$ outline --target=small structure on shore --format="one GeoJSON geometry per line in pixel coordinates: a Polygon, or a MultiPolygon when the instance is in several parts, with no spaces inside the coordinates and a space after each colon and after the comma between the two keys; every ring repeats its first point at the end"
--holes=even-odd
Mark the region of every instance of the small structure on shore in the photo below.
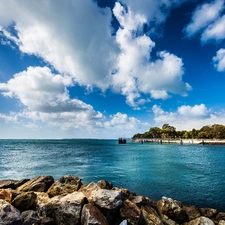
{"type": "Polygon", "coordinates": [[[118,144],[126,144],[126,138],[118,138],[118,144]]]}

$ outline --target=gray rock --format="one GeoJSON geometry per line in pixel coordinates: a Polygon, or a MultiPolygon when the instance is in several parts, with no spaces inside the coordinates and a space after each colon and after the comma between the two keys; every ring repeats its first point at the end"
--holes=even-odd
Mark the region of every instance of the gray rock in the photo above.
{"type": "Polygon", "coordinates": [[[22,225],[23,221],[22,217],[19,210],[17,209],[9,203],[7,201],[0,199],[0,224],[3,225],[22,225]]]}
{"type": "Polygon", "coordinates": [[[195,219],[189,222],[188,225],[214,225],[214,222],[210,219],[206,217],[201,216],[201,217],[195,219]]]}
{"type": "Polygon", "coordinates": [[[89,203],[89,204],[84,205],[83,210],[82,208],[81,221],[81,225],[109,225],[105,217],[101,211],[96,207],[92,204],[89,203]]]}
{"type": "Polygon", "coordinates": [[[25,192],[29,191],[42,192],[46,192],[49,188],[54,182],[54,180],[52,176],[38,176],[28,181],[22,185],[17,188],[18,191],[22,191],[25,192]]]}
{"type": "Polygon", "coordinates": [[[68,175],[62,177],[54,183],[52,185],[47,192],[49,195],[49,197],[53,197],[59,195],[67,193],[65,194],[67,194],[71,193],[75,191],[78,191],[81,186],[82,185],[81,180],[79,177],[68,175]]]}
{"type": "Polygon", "coordinates": [[[101,208],[110,210],[115,209],[121,205],[122,205],[121,193],[120,191],[108,190],[104,189],[100,189],[91,194],[93,194],[93,199],[95,204],[101,208]]]}
{"type": "Polygon", "coordinates": [[[39,225],[40,223],[40,218],[38,216],[37,212],[32,210],[28,210],[30,211],[25,211],[21,213],[21,215],[23,219],[24,223],[23,221],[23,225],[39,225]]]}
{"type": "Polygon", "coordinates": [[[57,224],[70,225],[75,225],[79,224],[81,217],[81,211],[83,207],[84,204],[88,202],[84,194],[80,192],[73,192],[73,193],[65,195],[66,196],[56,196],[52,198],[51,199],[47,205],[48,213],[45,214],[51,213],[57,224]]]}

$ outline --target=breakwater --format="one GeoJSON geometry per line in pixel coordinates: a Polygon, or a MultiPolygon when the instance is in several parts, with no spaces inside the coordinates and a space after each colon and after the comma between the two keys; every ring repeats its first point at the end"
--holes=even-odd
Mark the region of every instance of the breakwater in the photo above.
{"type": "Polygon", "coordinates": [[[105,180],[83,184],[80,178],[75,176],[67,175],[56,180],[51,176],[38,176],[32,179],[14,180],[0,180],[0,225],[7,225],[84,225],[88,224],[105,225],[124,225],[128,224],[135,225],[164,225],[177,225],[175,224],[198,225],[204,224],[211,225],[220,225],[225,224],[225,212],[219,212],[215,209],[211,208],[198,208],[192,205],[185,205],[178,201],[167,197],[163,197],[157,201],[151,201],[148,197],[139,195],[121,187],[113,187],[113,184],[105,180]]]}
{"type": "Polygon", "coordinates": [[[194,144],[211,145],[225,145],[225,139],[188,139],[170,138],[139,138],[137,139],[132,139],[132,142],[149,143],[169,144],[194,144]]]}

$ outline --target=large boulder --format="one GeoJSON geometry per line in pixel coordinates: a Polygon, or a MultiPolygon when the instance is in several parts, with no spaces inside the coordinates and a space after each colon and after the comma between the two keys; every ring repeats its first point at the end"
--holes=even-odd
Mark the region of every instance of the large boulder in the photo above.
{"type": "Polygon", "coordinates": [[[82,210],[81,219],[81,225],[88,225],[92,224],[97,225],[109,225],[105,217],[101,211],[95,206],[94,205],[89,203],[90,204],[85,204],[82,210]]]}
{"type": "Polygon", "coordinates": [[[115,209],[121,205],[122,205],[121,193],[120,191],[110,190],[103,189],[99,189],[93,193],[93,197],[94,203],[98,206],[103,209],[107,209],[110,210],[115,209]]]}
{"type": "Polygon", "coordinates": [[[54,178],[51,176],[38,176],[28,181],[22,185],[17,188],[18,191],[22,191],[25,192],[29,191],[40,192],[46,192],[54,182],[54,178]]]}
{"type": "Polygon", "coordinates": [[[33,192],[22,192],[22,193],[15,197],[13,201],[12,200],[12,205],[21,211],[24,211],[30,209],[33,205],[36,199],[36,194],[33,192]]]}
{"type": "Polygon", "coordinates": [[[56,224],[71,225],[76,225],[80,223],[81,215],[81,211],[83,207],[83,205],[87,203],[87,200],[84,194],[80,192],[73,192],[73,193],[65,195],[57,196],[53,197],[48,203],[46,209],[47,210],[46,215],[49,215],[55,219],[56,223],[56,224]]]}
{"type": "Polygon", "coordinates": [[[200,208],[199,210],[202,216],[206,217],[211,218],[215,216],[216,216],[217,212],[217,210],[212,208],[200,208]]]}
{"type": "Polygon", "coordinates": [[[22,180],[0,180],[0,188],[6,189],[7,188],[15,189],[28,181],[30,180],[28,179],[24,179],[22,180]]]}
{"type": "Polygon", "coordinates": [[[40,219],[36,211],[30,210],[26,211],[25,211],[21,213],[21,215],[23,219],[24,223],[23,221],[23,225],[39,225],[40,223],[40,219]]]}
{"type": "Polygon", "coordinates": [[[0,199],[6,200],[7,202],[11,203],[12,197],[12,193],[11,189],[0,189],[0,199]]]}
{"type": "Polygon", "coordinates": [[[54,183],[52,185],[47,192],[49,195],[49,197],[53,197],[59,195],[67,193],[65,194],[67,194],[71,193],[75,191],[78,191],[81,186],[82,185],[81,180],[79,177],[68,175],[62,177],[54,183]]]}
{"type": "Polygon", "coordinates": [[[165,197],[161,197],[163,198],[157,202],[157,207],[160,214],[161,215],[165,215],[169,217],[171,219],[175,221],[181,222],[185,222],[187,220],[185,211],[183,210],[181,202],[174,200],[170,198],[165,197]]]}
{"type": "Polygon", "coordinates": [[[50,200],[49,195],[47,193],[43,192],[35,192],[36,196],[36,199],[34,204],[35,206],[36,211],[37,211],[40,216],[44,216],[45,218],[46,214],[46,206],[50,200]]]}
{"type": "Polygon", "coordinates": [[[206,217],[200,216],[202,217],[199,217],[189,222],[188,225],[215,225],[213,221],[210,219],[206,217]]]}
{"type": "Polygon", "coordinates": [[[106,189],[111,190],[113,188],[113,184],[110,182],[109,184],[109,182],[105,180],[101,180],[97,182],[97,185],[102,189],[106,189]]]}
{"type": "Polygon", "coordinates": [[[142,220],[144,220],[144,224],[149,225],[163,225],[163,223],[158,214],[153,208],[147,205],[143,205],[141,208],[142,216],[142,220]]]}
{"type": "Polygon", "coordinates": [[[124,201],[120,209],[120,214],[122,218],[127,220],[128,221],[130,225],[138,225],[140,220],[141,215],[141,211],[137,206],[137,205],[133,203],[129,200],[128,199],[124,201]]]}
{"type": "Polygon", "coordinates": [[[193,206],[183,206],[183,208],[186,213],[188,221],[190,221],[197,218],[201,216],[201,215],[197,207],[193,206]]]}
{"type": "Polygon", "coordinates": [[[21,225],[23,224],[23,220],[19,210],[17,209],[9,203],[7,201],[0,199],[0,224],[3,225],[21,225]]]}
{"type": "Polygon", "coordinates": [[[93,200],[94,196],[94,193],[99,190],[101,189],[96,183],[92,182],[86,185],[83,185],[79,190],[79,192],[82,192],[86,197],[90,203],[95,201],[93,200]]]}

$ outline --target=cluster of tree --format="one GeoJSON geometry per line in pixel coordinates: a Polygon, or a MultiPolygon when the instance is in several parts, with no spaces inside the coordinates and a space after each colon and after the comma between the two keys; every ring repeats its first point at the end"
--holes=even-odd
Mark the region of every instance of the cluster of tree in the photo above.
{"type": "Polygon", "coordinates": [[[220,124],[215,124],[211,126],[208,125],[204,126],[199,130],[193,129],[190,131],[182,130],[184,131],[176,131],[176,128],[168,124],[164,124],[161,128],[157,127],[153,127],[149,129],[150,130],[142,134],[138,133],[133,136],[133,139],[144,138],[142,139],[153,138],[175,138],[192,139],[190,138],[197,139],[225,139],[225,126],[220,124]]]}

